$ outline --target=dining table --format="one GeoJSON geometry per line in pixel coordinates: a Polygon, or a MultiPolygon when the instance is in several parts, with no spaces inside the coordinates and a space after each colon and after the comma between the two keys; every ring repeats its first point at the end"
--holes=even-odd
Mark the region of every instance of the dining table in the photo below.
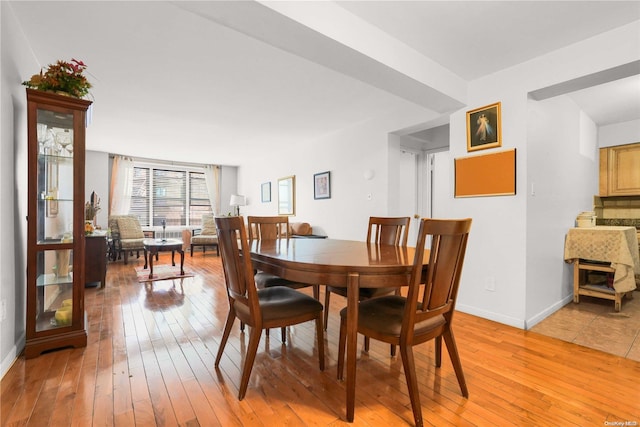
{"type": "MultiPolygon", "coordinates": [[[[333,239],[279,239],[277,240],[255,240],[250,243],[251,258],[254,268],[297,282],[327,286],[342,287],[347,289],[346,390],[346,420],[353,423],[354,417],[356,382],[357,330],[359,288],[394,287],[408,286],[414,261],[414,248],[357,241],[333,239]]],[[[429,251],[425,250],[423,261],[423,271],[429,262],[429,251]]]]}

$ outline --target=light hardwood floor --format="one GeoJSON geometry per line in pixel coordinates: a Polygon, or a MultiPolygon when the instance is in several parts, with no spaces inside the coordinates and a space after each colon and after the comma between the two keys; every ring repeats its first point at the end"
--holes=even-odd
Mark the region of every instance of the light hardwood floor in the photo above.
{"type": "MultiPolygon", "coordinates": [[[[150,290],[136,281],[134,267],[143,263],[134,259],[126,267],[121,262],[109,264],[106,289],[87,289],[88,339],[87,348],[58,350],[27,361],[20,357],[1,381],[1,425],[60,426],[175,426],[344,426],[345,422],[345,384],[336,378],[338,323],[337,311],[346,303],[343,298],[332,298],[326,342],[327,368],[323,373],[318,370],[312,322],[289,328],[286,346],[281,344],[279,332],[263,337],[245,400],[237,401],[240,367],[248,338],[234,327],[219,371],[213,365],[228,308],[219,257],[199,252],[186,258],[185,269],[196,275],[183,281],[184,295],[178,281],[156,282],[150,290]]],[[[598,426],[640,422],[640,363],[528,331],[524,331],[462,313],[455,314],[454,329],[469,390],[469,400],[462,397],[447,354],[440,369],[433,367],[433,343],[417,347],[416,362],[419,373],[423,413],[426,423],[436,426],[598,426]]],[[[372,341],[370,354],[359,352],[354,426],[382,426],[413,425],[413,419],[400,360],[388,356],[388,345],[372,341]]],[[[162,254],[158,264],[169,263],[168,254],[162,254]]]]}

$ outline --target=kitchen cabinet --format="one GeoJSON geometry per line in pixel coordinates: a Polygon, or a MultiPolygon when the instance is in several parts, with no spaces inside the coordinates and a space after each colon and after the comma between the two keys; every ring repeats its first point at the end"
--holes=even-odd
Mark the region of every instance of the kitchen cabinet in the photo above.
{"type": "Polygon", "coordinates": [[[85,324],[84,295],[85,275],[84,189],[85,169],[85,117],[90,101],[52,93],[27,89],[28,181],[27,239],[26,326],[25,358],[36,357],[45,351],[66,347],[86,347],[87,335],[85,324]]]}
{"type": "Polygon", "coordinates": [[[599,155],[599,196],[629,196],[640,195],[640,143],[630,144],[601,148],[599,155]]]}

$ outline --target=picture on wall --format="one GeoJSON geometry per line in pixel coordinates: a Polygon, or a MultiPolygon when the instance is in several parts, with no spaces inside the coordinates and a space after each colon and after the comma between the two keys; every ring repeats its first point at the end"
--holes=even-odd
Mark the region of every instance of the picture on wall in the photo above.
{"type": "Polygon", "coordinates": [[[266,182],[261,185],[261,202],[265,203],[266,202],[271,202],[271,182],[266,182]]]}
{"type": "Polygon", "coordinates": [[[314,174],[314,199],[327,199],[331,197],[330,188],[330,171],[314,174]]]}
{"type": "Polygon", "coordinates": [[[501,133],[501,103],[498,102],[493,104],[472,110],[467,112],[467,150],[468,152],[502,146],[501,133]]]}

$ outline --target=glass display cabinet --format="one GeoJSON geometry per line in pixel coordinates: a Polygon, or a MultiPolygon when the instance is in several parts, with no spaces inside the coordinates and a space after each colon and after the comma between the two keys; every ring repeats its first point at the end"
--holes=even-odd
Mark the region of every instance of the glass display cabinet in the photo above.
{"type": "Polygon", "coordinates": [[[71,346],[78,347],[86,346],[87,336],[85,325],[84,296],[84,191],[85,169],[85,129],[86,111],[92,102],[63,95],[27,89],[28,125],[28,185],[27,272],[27,307],[25,356],[29,358],[38,356],[44,351],[71,346]]]}

